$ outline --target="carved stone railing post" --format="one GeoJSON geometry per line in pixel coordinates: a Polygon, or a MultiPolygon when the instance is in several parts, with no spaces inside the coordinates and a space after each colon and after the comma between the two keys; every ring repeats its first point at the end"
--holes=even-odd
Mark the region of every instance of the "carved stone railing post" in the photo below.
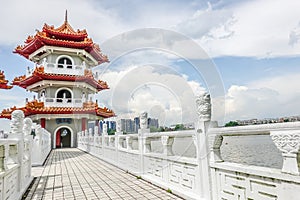
{"type": "Polygon", "coordinates": [[[132,150],[133,149],[132,146],[132,137],[128,136],[126,136],[126,146],[127,150],[132,150]]]}
{"type": "Polygon", "coordinates": [[[147,139],[146,134],[148,134],[150,133],[150,129],[148,127],[148,116],[147,112],[144,112],[140,114],[140,128],[138,131],[138,139],[140,158],[140,172],[143,173],[144,173],[144,154],[150,152],[151,150],[151,144],[149,140],[147,139]]]}
{"type": "Polygon", "coordinates": [[[124,133],[121,131],[121,120],[119,119],[117,119],[116,124],[116,134],[120,135],[124,133]]]}
{"type": "Polygon", "coordinates": [[[282,152],[283,159],[283,163],[282,172],[290,174],[299,175],[299,172],[297,159],[297,155],[299,151],[300,145],[300,131],[298,130],[291,130],[289,131],[271,131],[270,135],[277,148],[282,152]]]}
{"type": "Polygon", "coordinates": [[[96,126],[94,128],[94,135],[98,136],[99,134],[99,128],[100,127],[96,126]]]}
{"type": "Polygon", "coordinates": [[[142,114],[141,112],[140,119],[140,129],[147,129],[148,127],[148,116],[147,112],[143,112],[142,114]]]}
{"type": "Polygon", "coordinates": [[[33,124],[31,119],[29,118],[25,118],[24,121],[24,126],[23,131],[25,135],[30,135],[32,130],[32,124],[33,124]]]}
{"type": "Polygon", "coordinates": [[[98,138],[99,134],[98,133],[99,129],[98,126],[95,126],[94,129],[94,133],[93,140],[94,150],[96,150],[96,146],[98,146],[98,138]]]}
{"type": "Polygon", "coordinates": [[[172,146],[174,141],[174,137],[170,137],[166,135],[162,136],[161,135],[161,140],[163,147],[163,154],[167,156],[171,156],[175,154],[173,152],[172,150],[172,146]]]}
{"type": "Polygon", "coordinates": [[[23,139],[23,133],[24,119],[24,115],[23,111],[19,110],[16,110],[12,112],[11,117],[11,135],[10,133],[9,138],[12,138],[23,139]]]}
{"type": "Polygon", "coordinates": [[[108,135],[107,128],[107,124],[105,123],[103,123],[103,135],[108,135]]]}
{"type": "Polygon", "coordinates": [[[19,110],[16,110],[12,112],[11,117],[11,132],[8,137],[8,138],[12,139],[16,139],[18,140],[17,144],[9,145],[9,160],[13,162],[18,163],[20,166],[18,170],[19,172],[19,183],[17,187],[19,191],[20,191],[23,186],[23,181],[21,180],[21,176],[22,178],[24,173],[23,170],[23,165],[24,145],[24,135],[23,131],[24,123],[24,116],[25,118],[23,111],[19,110]]]}
{"type": "Polygon", "coordinates": [[[25,140],[27,140],[25,144],[24,145],[24,149],[25,147],[24,152],[23,159],[29,160],[31,163],[31,158],[30,160],[31,155],[31,140],[33,139],[31,135],[32,128],[32,124],[33,124],[31,119],[29,118],[25,118],[24,120],[24,124],[23,131],[26,138],[25,140]],[[30,141],[28,141],[29,139],[30,141]]]}
{"type": "Polygon", "coordinates": [[[197,191],[199,191],[199,195],[204,199],[211,199],[210,176],[210,169],[208,156],[209,156],[207,140],[208,133],[208,129],[210,125],[211,121],[211,101],[209,93],[205,93],[196,97],[196,106],[197,110],[198,118],[197,122],[195,124],[196,132],[194,138],[197,154],[197,160],[199,168],[198,169],[198,173],[196,181],[197,191]]]}

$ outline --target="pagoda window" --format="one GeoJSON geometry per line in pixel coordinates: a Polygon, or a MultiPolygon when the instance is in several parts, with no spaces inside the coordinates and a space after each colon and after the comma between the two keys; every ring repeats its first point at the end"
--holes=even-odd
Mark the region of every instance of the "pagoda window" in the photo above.
{"type": "Polygon", "coordinates": [[[73,65],[73,61],[72,61],[71,57],[63,55],[64,56],[60,56],[57,60],[57,67],[59,68],[63,68],[72,69],[73,65]]]}
{"type": "Polygon", "coordinates": [[[59,89],[56,94],[56,102],[67,103],[71,103],[72,101],[72,92],[68,89],[59,89]]]}

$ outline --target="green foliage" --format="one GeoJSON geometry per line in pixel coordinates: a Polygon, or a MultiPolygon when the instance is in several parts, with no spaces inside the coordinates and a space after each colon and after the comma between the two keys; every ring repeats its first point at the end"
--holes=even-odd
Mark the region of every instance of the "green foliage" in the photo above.
{"type": "Polygon", "coordinates": [[[108,131],[108,135],[114,135],[116,131],[112,129],[108,129],[107,133],[108,131]]]}
{"type": "Polygon", "coordinates": [[[177,124],[175,127],[175,131],[181,130],[185,130],[185,128],[183,124],[177,124]]]}
{"type": "Polygon", "coordinates": [[[172,194],[172,190],[168,188],[167,191],[167,192],[172,194]]]}
{"type": "Polygon", "coordinates": [[[226,122],[225,127],[229,127],[238,126],[239,125],[238,122],[234,121],[231,121],[227,123],[226,122]]]}
{"type": "Polygon", "coordinates": [[[154,127],[150,127],[150,132],[159,132],[159,128],[154,127]]]}
{"type": "Polygon", "coordinates": [[[166,127],[164,127],[160,126],[158,131],[161,132],[165,132],[166,131],[166,127]]]}

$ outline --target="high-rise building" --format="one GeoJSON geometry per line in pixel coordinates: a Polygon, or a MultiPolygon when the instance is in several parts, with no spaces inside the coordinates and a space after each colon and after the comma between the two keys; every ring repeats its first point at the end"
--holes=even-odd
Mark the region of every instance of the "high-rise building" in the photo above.
{"type": "Polygon", "coordinates": [[[158,128],[159,126],[158,119],[150,118],[148,118],[148,127],[151,128],[158,128]]]}
{"type": "Polygon", "coordinates": [[[139,117],[135,117],[134,120],[134,127],[133,125],[134,131],[132,132],[138,133],[138,129],[140,128],[140,118],[139,117]]]}

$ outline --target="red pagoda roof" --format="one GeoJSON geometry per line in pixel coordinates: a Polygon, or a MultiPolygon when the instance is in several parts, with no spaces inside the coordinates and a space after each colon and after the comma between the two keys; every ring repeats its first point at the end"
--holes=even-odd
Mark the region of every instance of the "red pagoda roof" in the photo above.
{"type": "Polygon", "coordinates": [[[20,45],[15,48],[14,53],[18,53],[28,59],[30,54],[34,53],[38,49],[46,45],[53,46],[72,48],[81,49],[85,50],[93,56],[95,60],[97,60],[99,64],[109,61],[106,55],[102,54],[98,44],[93,43],[92,39],[88,38],[88,34],[87,34],[86,30],[79,30],[75,31],[67,21],[67,14],[64,23],[60,27],[56,28],[52,26],[45,24],[44,25],[41,32],[38,30],[35,36],[29,36],[26,40],[24,45],[20,45]]]}
{"type": "Polygon", "coordinates": [[[10,89],[14,86],[8,85],[8,80],[5,79],[4,71],[0,71],[0,89],[10,89]]]}
{"type": "Polygon", "coordinates": [[[98,90],[98,91],[106,89],[110,89],[109,88],[106,82],[99,80],[95,80],[91,71],[86,69],[84,72],[84,75],[80,76],[80,75],[57,74],[47,73],[44,72],[44,67],[42,66],[40,67],[36,67],[34,71],[31,76],[27,77],[25,75],[18,77],[14,79],[12,84],[15,85],[19,86],[26,89],[28,86],[40,81],[45,80],[67,81],[76,82],[85,82],[87,83],[98,90]]]}
{"type": "Polygon", "coordinates": [[[107,108],[106,107],[102,108],[98,107],[98,104],[93,102],[89,102],[83,103],[83,107],[82,108],[74,107],[45,107],[43,102],[39,102],[36,100],[34,100],[30,102],[27,102],[25,107],[18,108],[14,107],[13,107],[9,109],[4,109],[0,114],[0,118],[4,118],[11,119],[11,113],[15,110],[21,110],[25,113],[24,114],[26,117],[31,115],[40,114],[92,114],[103,117],[103,118],[107,118],[115,116],[115,113],[107,108]]]}

